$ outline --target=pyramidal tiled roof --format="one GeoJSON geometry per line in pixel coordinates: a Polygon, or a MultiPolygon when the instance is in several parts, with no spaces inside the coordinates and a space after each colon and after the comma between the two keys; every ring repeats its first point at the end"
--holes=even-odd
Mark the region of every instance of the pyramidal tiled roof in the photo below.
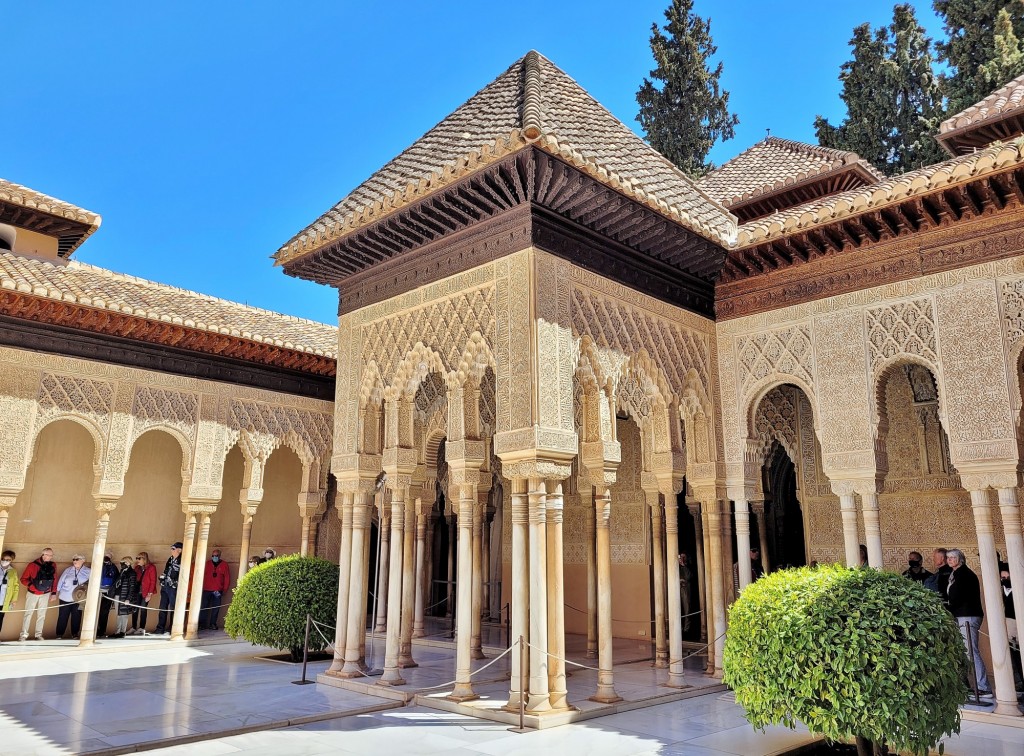
{"type": "Polygon", "coordinates": [[[333,326],[282,314],[122,274],[76,261],[46,260],[0,251],[0,289],[13,290],[51,299],[74,302],[85,306],[129,314],[142,318],[169,322],[200,330],[229,335],[307,353],[335,357],[337,349],[337,329],[333,326]]]}
{"type": "Polygon", "coordinates": [[[711,197],[728,207],[759,197],[767,196],[792,186],[840,172],[850,170],[860,174],[865,184],[881,180],[883,176],[855,153],[772,137],[768,137],[730,160],[698,181],[698,187],[711,197]]]}
{"type": "Polygon", "coordinates": [[[77,238],[67,254],[72,252],[85,241],[85,239],[99,228],[101,223],[100,215],[0,177],[0,201],[28,209],[35,210],[88,226],[87,230],[77,238]]]}
{"type": "Polygon", "coordinates": [[[573,164],[608,185],[648,205],[699,234],[727,246],[735,234],[734,218],[699,191],[691,180],[596,101],[582,87],[542,55],[531,51],[387,164],[280,249],[275,256],[279,264],[312,251],[522,147],[532,144],[573,164]]]}
{"type": "Polygon", "coordinates": [[[1024,74],[1004,85],[982,100],[942,122],[939,128],[940,135],[979,125],[987,121],[995,120],[1024,107],[1024,74]]]}

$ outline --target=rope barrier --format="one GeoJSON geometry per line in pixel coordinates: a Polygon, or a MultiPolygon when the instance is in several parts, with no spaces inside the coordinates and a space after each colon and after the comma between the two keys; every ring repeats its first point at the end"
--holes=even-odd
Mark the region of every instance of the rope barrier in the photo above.
{"type": "MultiPolygon", "coordinates": [[[[651,624],[653,620],[633,620],[619,619],[613,617],[611,621],[622,623],[651,624]]],[[[590,612],[578,608],[568,603],[564,603],[565,606],[581,614],[587,615],[590,612]]],[[[702,609],[697,611],[682,615],[679,616],[682,619],[699,615],[703,613],[702,609]]]]}
{"type": "MultiPolygon", "coordinates": [[[[19,609],[17,610],[13,609],[3,612],[4,615],[19,613],[24,613],[30,611],[48,611],[51,607],[48,600],[47,604],[43,607],[38,607],[32,610],[24,609],[19,609]]],[[[81,600],[69,602],[63,602],[63,605],[72,604],[84,604],[87,599],[81,599],[81,600]]],[[[58,609],[61,604],[60,604],[55,605],[58,609]]],[[[32,594],[35,595],[43,595],[41,594],[32,594]]],[[[50,594],[55,596],[58,594],[50,594]]]]}

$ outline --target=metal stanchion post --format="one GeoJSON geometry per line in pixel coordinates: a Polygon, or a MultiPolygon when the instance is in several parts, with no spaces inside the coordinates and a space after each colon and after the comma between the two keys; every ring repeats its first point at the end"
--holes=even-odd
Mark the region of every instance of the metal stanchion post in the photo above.
{"type": "Polygon", "coordinates": [[[521,634],[517,642],[520,646],[519,663],[520,668],[519,673],[520,677],[519,688],[520,697],[519,702],[519,727],[508,728],[510,732],[523,733],[530,731],[525,726],[525,701],[527,694],[526,665],[526,654],[524,637],[521,634]]]}
{"type": "Polygon", "coordinates": [[[301,685],[313,684],[314,682],[306,679],[307,672],[309,639],[311,624],[311,617],[307,612],[306,619],[306,624],[304,638],[302,674],[301,680],[292,682],[292,684],[301,685]]]}
{"type": "Polygon", "coordinates": [[[510,608],[510,604],[506,603],[504,607],[505,615],[506,648],[511,648],[511,629],[510,608]]]}

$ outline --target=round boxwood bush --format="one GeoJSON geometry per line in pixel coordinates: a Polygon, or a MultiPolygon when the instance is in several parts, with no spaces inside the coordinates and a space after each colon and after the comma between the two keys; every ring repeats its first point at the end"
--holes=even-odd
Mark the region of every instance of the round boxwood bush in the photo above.
{"type": "Polygon", "coordinates": [[[957,625],[936,594],[899,575],[870,569],[851,569],[835,566],[781,570],[748,586],[732,606],[723,660],[724,682],[730,686],[755,728],[779,723],[793,728],[798,720],[811,731],[833,741],[856,739],[859,753],[885,753],[887,748],[923,755],[946,734],[960,731],[959,707],[965,699],[966,655],[957,625]]]}
{"type": "Polygon", "coordinates": [[[307,613],[324,626],[319,633],[314,630],[310,632],[309,647],[310,652],[322,651],[328,645],[324,638],[332,638],[336,613],[339,576],[339,566],[320,558],[293,555],[276,558],[250,569],[238,584],[225,621],[225,631],[233,638],[241,637],[255,644],[290,651],[294,661],[302,658],[307,613]]]}

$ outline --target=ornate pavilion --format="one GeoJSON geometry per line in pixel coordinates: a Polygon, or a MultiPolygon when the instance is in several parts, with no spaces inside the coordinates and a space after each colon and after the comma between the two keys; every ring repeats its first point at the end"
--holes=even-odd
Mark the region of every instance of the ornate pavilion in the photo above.
{"type": "MultiPolygon", "coordinates": [[[[364,676],[368,626],[387,630],[383,673],[375,685],[396,687],[413,665],[431,606],[456,591],[455,624],[459,629],[451,700],[474,699],[473,662],[483,656],[482,625],[510,604],[512,638],[524,637],[531,647],[521,660],[514,648],[507,705],[538,717],[567,711],[566,634],[585,634],[600,673],[593,698],[617,701],[612,638],[653,637],[656,667],[665,686],[684,687],[683,643],[707,641],[708,674],[720,674],[728,604],[751,579],[750,544],[759,544],[766,568],[839,560],[857,566],[865,543],[870,567],[903,570],[907,552],[960,547],[982,579],[988,618],[1002,618],[996,552],[1009,562],[1013,581],[1024,586],[1024,537],[1016,492],[1020,483],[1021,353],[1024,351],[1024,76],[943,124],[939,138],[952,157],[942,163],[886,179],[853,153],[766,138],[695,184],[595,101],[576,82],[535,51],[521,59],[276,252],[286,273],[338,288],[338,329],[171,289],[66,260],[98,217],[13,185],[0,186],[0,234],[18,232],[0,255],[0,401],[9,420],[0,432],[0,533],[25,553],[58,537],[22,512],[57,500],[66,513],[61,539],[88,545],[95,561],[110,542],[133,546],[182,537],[187,559],[203,560],[211,542],[244,560],[276,479],[275,501],[289,502],[292,549],[341,557],[333,679],[364,676]],[[73,450],[82,469],[75,485],[54,473],[73,450]],[[164,461],[170,448],[181,464],[133,479],[132,469],[164,461]],[[683,552],[694,572],[691,597],[677,591],[683,552]],[[163,540],[143,540],[139,512],[166,532],[163,540]],[[144,500],[153,480],[166,481],[161,510],[144,500]]],[[[987,622],[997,713],[1019,716],[1004,623],[987,622]]],[[[176,616],[176,633],[195,632],[176,616]]]]}

